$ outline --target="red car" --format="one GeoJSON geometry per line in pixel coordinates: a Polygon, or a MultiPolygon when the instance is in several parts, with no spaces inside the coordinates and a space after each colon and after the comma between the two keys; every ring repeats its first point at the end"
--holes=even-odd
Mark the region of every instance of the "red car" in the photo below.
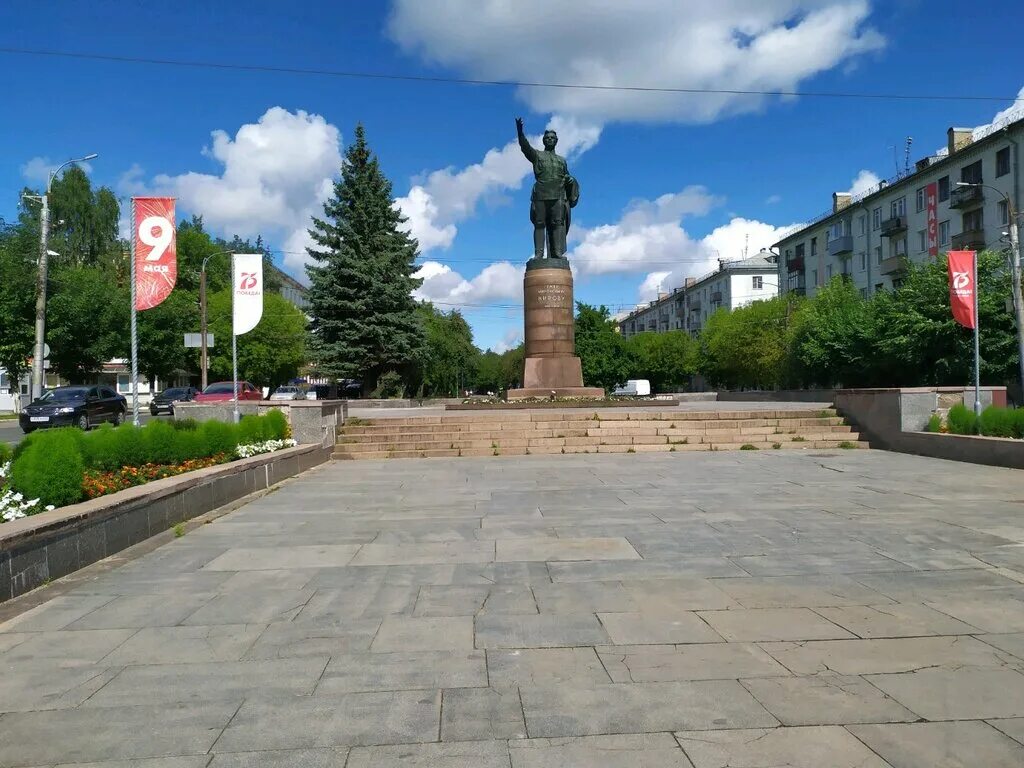
{"type": "MultiPolygon", "coordinates": [[[[209,384],[202,392],[195,395],[194,402],[200,403],[205,402],[219,402],[232,401],[234,397],[234,384],[230,381],[209,384]]],[[[259,400],[263,399],[262,391],[247,381],[238,381],[238,401],[244,401],[259,400]]]]}

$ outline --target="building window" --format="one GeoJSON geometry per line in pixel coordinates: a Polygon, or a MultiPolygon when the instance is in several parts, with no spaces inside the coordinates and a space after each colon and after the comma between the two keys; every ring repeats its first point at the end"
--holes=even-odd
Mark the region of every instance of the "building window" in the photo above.
{"type": "Polygon", "coordinates": [[[917,234],[918,236],[918,252],[925,252],[927,249],[927,230],[919,230],[917,234]]]}
{"type": "Polygon", "coordinates": [[[891,247],[891,252],[893,256],[907,256],[907,241],[906,237],[901,237],[903,238],[893,239],[891,247]]]}
{"type": "Polygon", "coordinates": [[[861,215],[858,220],[859,222],[859,235],[866,235],[866,215],[861,215]]]}
{"type": "Polygon", "coordinates": [[[830,281],[832,277],[832,265],[830,264],[826,266],[826,281],[830,281]]]}
{"type": "Polygon", "coordinates": [[[890,209],[890,217],[893,218],[905,216],[906,210],[906,198],[900,198],[891,202],[890,209]]]}
{"type": "Polygon", "coordinates": [[[963,214],[963,221],[962,232],[973,231],[979,231],[984,229],[983,212],[983,208],[970,211],[963,214]]]}
{"type": "Polygon", "coordinates": [[[1010,171],[1010,147],[1005,147],[996,153],[996,169],[995,176],[1000,177],[1009,173],[1010,171]]]}
{"type": "Polygon", "coordinates": [[[997,209],[998,223],[1004,226],[1009,223],[1008,201],[1002,200],[997,202],[997,209]]]}
{"type": "Polygon", "coordinates": [[[813,259],[817,254],[817,238],[815,237],[811,239],[810,246],[810,254],[813,259]]]}
{"type": "Polygon", "coordinates": [[[763,277],[758,275],[752,277],[752,286],[753,290],[763,290],[763,277]]]}
{"type": "Polygon", "coordinates": [[[812,285],[817,286],[818,284],[818,271],[819,270],[816,269],[812,270],[812,285]]]}
{"type": "Polygon", "coordinates": [[[866,271],[866,253],[862,252],[859,254],[860,260],[860,271],[866,271]]]}
{"type": "Polygon", "coordinates": [[[916,189],[916,212],[921,212],[925,209],[926,189],[923,187],[916,189]]]}
{"type": "Polygon", "coordinates": [[[938,231],[939,243],[940,246],[948,245],[950,236],[950,223],[948,219],[939,223],[938,231]]]}
{"type": "Polygon", "coordinates": [[[882,246],[878,245],[880,246],[875,246],[875,250],[876,262],[877,264],[881,264],[883,260],[883,251],[882,246]]]}
{"type": "Polygon", "coordinates": [[[881,223],[881,207],[878,207],[873,210],[872,215],[872,229],[876,230],[880,229],[881,223]]]}
{"type": "Polygon", "coordinates": [[[980,184],[983,182],[982,161],[978,161],[962,168],[961,171],[961,181],[966,183],[975,184],[980,184]]]}
{"type": "Polygon", "coordinates": [[[117,391],[122,394],[131,392],[131,387],[130,376],[127,374],[117,374],[117,391]]]}
{"type": "Polygon", "coordinates": [[[938,181],[938,201],[943,202],[948,200],[950,196],[950,187],[949,176],[943,176],[938,181]]]}

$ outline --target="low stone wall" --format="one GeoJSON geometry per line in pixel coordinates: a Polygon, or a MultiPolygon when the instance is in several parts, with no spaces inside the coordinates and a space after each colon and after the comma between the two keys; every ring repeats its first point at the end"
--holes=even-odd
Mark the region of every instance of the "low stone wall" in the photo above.
{"type": "MultiPolygon", "coordinates": [[[[333,445],[337,427],[343,424],[348,412],[348,400],[320,400],[316,401],[243,401],[238,404],[240,415],[261,415],[276,409],[283,413],[291,426],[293,438],[301,444],[333,445]]],[[[230,423],[233,419],[233,404],[229,401],[217,403],[182,403],[175,406],[175,418],[194,419],[198,421],[217,420],[230,423]]]]}
{"type": "Polygon", "coordinates": [[[333,447],[333,439],[331,446],[303,445],[159,480],[102,497],[0,525],[0,602],[10,599],[118,552],[151,536],[252,493],[264,489],[328,460],[333,447]]]}
{"type": "Polygon", "coordinates": [[[718,391],[717,400],[723,402],[750,401],[759,402],[792,402],[833,403],[837,391],[833,389],[809,389],[807,390],[774,390],[718,391]]]}
{"type": "Polygon", "coordinates": [[[901,452],[930,457],[986,465],[1020,469],[1024,469],[1024,440],[988,437],[917,432],[907,432],[902,435],[899,442],[901,452]]]}

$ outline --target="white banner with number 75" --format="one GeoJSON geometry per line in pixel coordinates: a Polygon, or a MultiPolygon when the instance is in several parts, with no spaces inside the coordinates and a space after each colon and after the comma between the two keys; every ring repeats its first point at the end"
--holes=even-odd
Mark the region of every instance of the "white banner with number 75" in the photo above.
{"type": "Polygon", "coordinates": [[[146,310],[157,306],[169,296],[175,285],[177,269],[176,256],[175,198],[134,197],[132,201],[133,218],[132,222],[135,252],[135,281],[136,295],[135,306],[137,310],[146,310]]]}
{"type": "Polygon", "coordinates": [[[233,269],[233,333],[240,336],[256,327],[262,317],[263,307],[263,254],[232,254],[233,269]]]}

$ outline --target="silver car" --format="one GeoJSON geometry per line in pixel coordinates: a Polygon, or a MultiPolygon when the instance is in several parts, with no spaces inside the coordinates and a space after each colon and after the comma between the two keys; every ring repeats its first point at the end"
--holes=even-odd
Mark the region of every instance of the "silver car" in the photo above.
{"type": "Polygon", "coordinates": [[[270,395],[269,400],[273,401],[296,400],[302,400],[306,399],[303,391],[297,387],[293,386],[280,386],[270,395]]]}

